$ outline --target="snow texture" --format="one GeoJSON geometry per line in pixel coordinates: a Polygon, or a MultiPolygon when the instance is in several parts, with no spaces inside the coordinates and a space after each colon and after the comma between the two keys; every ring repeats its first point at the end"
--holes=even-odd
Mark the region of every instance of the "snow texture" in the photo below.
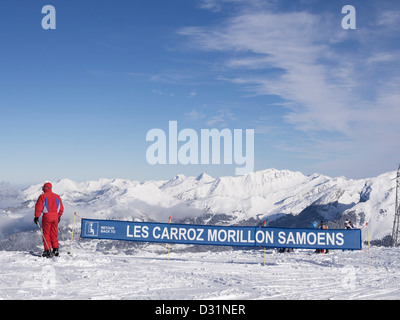
{"type": "MultiPolygon", "coordinates": [[[[61,223],[62,227],[71,227],[75,211],[81,217],[97,219],[110,219],[167,222],[170,215],[174,222],[219,225],[259,225],[266,219],[267,226],[290,227],[310,227],[313,222],[323,218],[328,221],[328,228],[344,228],[344,220],[349,217],[356,228],[362,228],[368,221],[371,240],[379,240],[391,235],[394,217],[396,172],[389,172],[374,178],[353,180],[342,177],[333,178],[317,174],[306,176],[301,173],[285,170],[267,169],[242,176],[213,178],[204,173],[197,177],[187,177],[179,175],[168,181],[148,181],[142,182],[123,179],[101,179],[97,181],[77,182],[65,179],[53,183],[53,191],[59,194],[63,199],[65,210],[61,223]]],[[[0,239],[21,231],[32,230],[36,228],[32,223],[34,205],[41,192],[42,184],[33,185],[23,190],[15,190],[5,183],[0,185],[0,239]]]]}
{"type": "Polygon", "coordinates": [[[41,183],[19,191],[6,183],[0,183],[0,299],[196,299],[400,299],[400,251],[396,248],[371,246],[371,261],[366,243],[367,237],[365,223],[369,222],[369,237],[377,243],[390,235],[393,222],[395,195],[394,171],[370,179],[350,180],[343,177],[333,178],[317,174],[306,176],[299,172],[269,169],[238,177],[213,178],[205,174],[195,177],[178,176],[168,181],[151,181],[141,182],[122,179],[101,179],[97,181],[77,182],[65,179],[53,183],[53,190],[62,197],[66,209],[60,224],[60,257],[48,259],[31,254],[41,253],[43,247],[40,234],[33,222],[34,203],[41,192],[41,183]],[[170,255],[166,244],[156,244],[116,241],[79,239],[81,218],[168,222],[169,215],[174,222],[219,225],[260,225],[265,219],[268,226],[295,227],[310,227],[312,222],[325,217],[330,228],[343,228],[345,219],[350,218],[355,226],[362,229],[363,251],[331,251],[327,254],[316,254],[311,250],[296,250],[292,253],[279,254],[274,250],[239,250],[229,247],[170,245],[170,255]],[[67,254],[69,250],[74,212],[78,213],[71,255],[67,254]]]}
{"type": "Polygon", "coordinates": [[[47,258],[37,257],[21,251],[3,251],[0,255],[0,263],[2,271],[0,275],[0,299],[72,299],[77,300],[98,299],[207,300],[217,299],[221,300],[307,299],[400,299],[400,253],[398,249],[375,247],[371,250],[372,263],[369,269],[368,253],[361,251],[337,251],[326,254],[314,254],[309,250],[281,254],[269,249],[264,256],[263,250],[226,250],[218,252],[175,252],[172,245],[169,261],[166,245],[163,252],[155,251],[148,247],[133,254],[106,254],[87,248],[82,248],[74,245],[72,255],[67,255],[63,249],[59,258],[47,258]]]}

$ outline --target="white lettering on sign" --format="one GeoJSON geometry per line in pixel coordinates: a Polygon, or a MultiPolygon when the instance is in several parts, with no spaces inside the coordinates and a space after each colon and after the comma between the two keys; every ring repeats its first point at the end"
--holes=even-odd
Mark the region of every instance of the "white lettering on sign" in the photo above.
{"type": "Polygon", "coordinates": [[[195,241],[204,241],[203,234],[205,229],[201,228],[193,228],[185,229],[187,228],[168,227],[164,227],[162,230],[159,226],[155,226],[153,230],[152,234],[155,239],[166,240],[188,241],[186,240],[195,241]]]}
{"type": "Polygon", "coordinates": [[[115,226],[101,226],[100,231],[100,233],[113,234],[117,233],[116,232],[115,228],[113,227],[115,226]]]}
{"type": "Polygon", "coordinates": [[[86,221],[82,233],[82,237],[97,237],[105,239],[140,241],[152,242],[202,244],[214,245],[249,246],[299,248],[323,248],[342,249],[353,248],[359,250],[360,238],[360,232],[356,230],[325,230],[282,228],[238,227],[230,227],[175,224],[128,222],[121,227],[120,220],[117,225],[113,223],[100,225],[100,221],[95,221],[86,221]]]}
{"type": "MultiPolygon", "coordinates": [[[[344,237],[343,233],[339,232],[335,233],[319,232],[315,233],[311,232],[290,232],[286,233],[285,231],[280,231],[278,234],[278,243],[282,245],[288,245],[286,246],[295,245],[315,245],[322,246],[324,245],[341,246],[344,244],[343,237],[344,237]]],[[[257,242],[260,239],[256,238],[257,242]]]]}
{"type": "Polygon", "coordinates": [[[148,238],[149,234],[148,232],[149,227],[147,226],[136,225],[133,227],[133,231],[130,230],[130,225],[127,225],[127,231],[126,233],[127,237],[138,238],[148,238]]]}

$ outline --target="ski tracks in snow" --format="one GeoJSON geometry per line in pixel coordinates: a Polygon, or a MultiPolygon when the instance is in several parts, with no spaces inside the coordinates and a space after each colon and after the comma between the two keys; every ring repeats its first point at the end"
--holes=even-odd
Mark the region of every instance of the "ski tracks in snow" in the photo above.
{"type": "Polygon", "coordinates": [[[333,251],[328,254],[312,254],[310,250],[283,254],[267,252],[265,262],[262,250],[248,251],[240,250],[216,252],[172,252],[169,261],[165,255],[143,250],[133,255],[117,254],[103,254],[95,251],[89,252],[80,248],[72,255],[63,254],[58,258],[46,259],[18,251],[0,251],[0,299],[150,299],[154,300],[165,299],[171,300],[178,299],[221,299],[225,300],[234,299],[400,299],[400,268],[398,264],[400,254],[397,249],[381,248],[372,248],[372,265],[370,270],[367,253],[360,251],[350,252],[333,251]]]}

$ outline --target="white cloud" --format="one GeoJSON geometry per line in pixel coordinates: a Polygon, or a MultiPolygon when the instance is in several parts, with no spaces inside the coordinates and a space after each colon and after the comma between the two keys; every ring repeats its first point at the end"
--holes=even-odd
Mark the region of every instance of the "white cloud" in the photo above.
{"type": "Polygon", "coordinates": [[[173,97],[175,96],[175,93],[172,93],[167,90],[163,91],[164,90],[154,89],[153,88],[152,92],[157,95],[166,96],[164,95],[168,96],[173,97]]]}
{"type": "Polygon", "coordinates": [[[227,6],[231,7],[235,5],[237,6],[238,5],[242,7],[259,7],[263,6],[264,7],[268,5],[270,4],[268,3],[273,3],[278,0],[199,0],[198,3],[200,8],[212,11],[213,12],[219,12],[224,9],[223,8],[227,6]]]}
{"type": "MultiPolygon", "coordinates": [[[[360,74],[357,69],[367,63],[371,64],[383,61],[393,61],[394,54],[390,52],[373,53],[368,59],[368,54],[348,53],[342,55],[330,46],[329,38],[336,38],[336,33],[346,32],[339,28],[335,30],[323,21],[322,17],[304,12],[277,13],[262,12],[244,14],[228,19],[220,25],[211,27],[190,27],[181,29],[179,33],[190,37],[200,50],[205,50],[226,52],[234,55],[240,52],[240,58],[227,56],[225,65],[230,68],[254,70],[267,70],[256,75],[220,78],[245,85],[248,90],[260,95],[277,95],[292,104],[292,111],[284,118],[301,130],[330,130],[349,134],[349,124],[353,123],[362,106],[365,107],[365,102],[356,89],[360,74]],[[268,68],[283,70],[269,77],[268,68]]],[[[381,112],[370,104],[368,112],[381,112]]]]}
{"type": "Polygon", "coordinates": [[[228,122],[236,119],[234,115],[230,110],[226,109],[221,109],[219,110],[218,110],[217,114],[210,117],[210,118],[206,123],[207,126],[215,126],[226,127],[228,124],[228,122]]]}
{"type": "Polygon", "coordinates": [[[370,56],[367,61],[369,64],[380,63],[389,62],[393,62],[397,60],[400,55],[400,52],[377,52],[370,56]]]}
{"type": "Polygon", "coordinates": [[[161,73],[153,75],[150,77],[150,81],[155,82],[159,82],[171,84],[177,84],[181,83],[189,78],[189,76],[178,72],[169,72],[167,73],[161,73]]]}
{"type": "Polygon", "coordinates": [[[269,76],[268,72],[254,76],[229,79],[233,82],[245,84],[247,88],[257,94],[276,95],[292,102],[292,112],[285,118],[303,130],[322,129],[343,131],[346,124],[344,117],[346,106],[343,102],[344,98],[342,92],[328,83],[329,70],[316,62],[328,51],[324,42],[324,36],[319,27],[321,22],[318,16],[303,12],[273,14],[268,12],[259,12],[237,16],[230,19],[221,26],[210,28],[183,28],[180,33],[189,36],[204,50],[213,50],[245,53],[258,55],[238,58],[227,58],[226,66],[233,68],[264,69],[273,68],[283,70],[280,75],[269,76]]]}
{"type": "Polygon", "coordinates": [[[194,98],[197,94],[196,90],[195,89],[193,90],[189,93],[188,98],[194,98]]]}
{"type": "Polygon", "coordinates": [[[190,112],[185,114],[186,116],[190,118],[190,119],[195,121],[204,119],[207,116],[203,113],[195,110],[193,110],[190,112]]]}
{"type": "Polygon", "coordinates": [[[400,26],[399,22],[400,20],[400,10],[385,10],[380,12],[379,13],[377,19],[377,25],[380,26],[387,28],[393,31],[395,30],[399,30],[400,26]]]}
{"type": "MultiPolygon", "coordinates": [[[[219,65],[223,59],[226,73],[218,79],[241,85],[248,92],[258,95],[278,95],[284,102],[283,119],[296,129],[307,133],[326,132],[338,133],[337,140],[322,140],[318,145],[319,152],[331,149],[340,155],[340,149],[346,152],[360,152],[356,159],[367,155],[366,151],[378,150],[382,154],[394,156],[392,147],[399,145],[392,140],[400,141],[400,97],[399,78],[396,71],[400,67],[398,58],[398,35],[388,32],[394,28],[397,14],[386,11],[380,15],[385,21],[361,30],[346,31],[340,28],[340,21],[332,20],[332,16],[326,13],[319,15],[306,12],[276,12],[257,10],[247,11],[225,19],[219,25],[181,28],[178,33],[189,38],[191,46],[204,51],[220,52],[219,65]],[[374,44],[384,42],[385,46],[374,47],[374,44]]],[[[210,122],[217,123],[220,117],[216,116],[210,122]]],[[[299,150],[305,146],[303,145],[294,146],[299,150]]]]}

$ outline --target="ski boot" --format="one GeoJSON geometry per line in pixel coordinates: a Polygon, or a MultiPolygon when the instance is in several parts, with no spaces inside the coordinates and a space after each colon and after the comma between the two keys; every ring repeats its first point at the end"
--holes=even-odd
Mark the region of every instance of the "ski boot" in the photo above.
{"type": "Polygon", "coordinates": [[[45,250],[42,255],[42,257],[51,258],[53,255],[51,251],[49,250],[45,250]]]}
{"type": "Polygon", "coordinates": [[[59,249],[57,248],[53,248],[53,255],[57,257],[59,256],[59,249]]]}

